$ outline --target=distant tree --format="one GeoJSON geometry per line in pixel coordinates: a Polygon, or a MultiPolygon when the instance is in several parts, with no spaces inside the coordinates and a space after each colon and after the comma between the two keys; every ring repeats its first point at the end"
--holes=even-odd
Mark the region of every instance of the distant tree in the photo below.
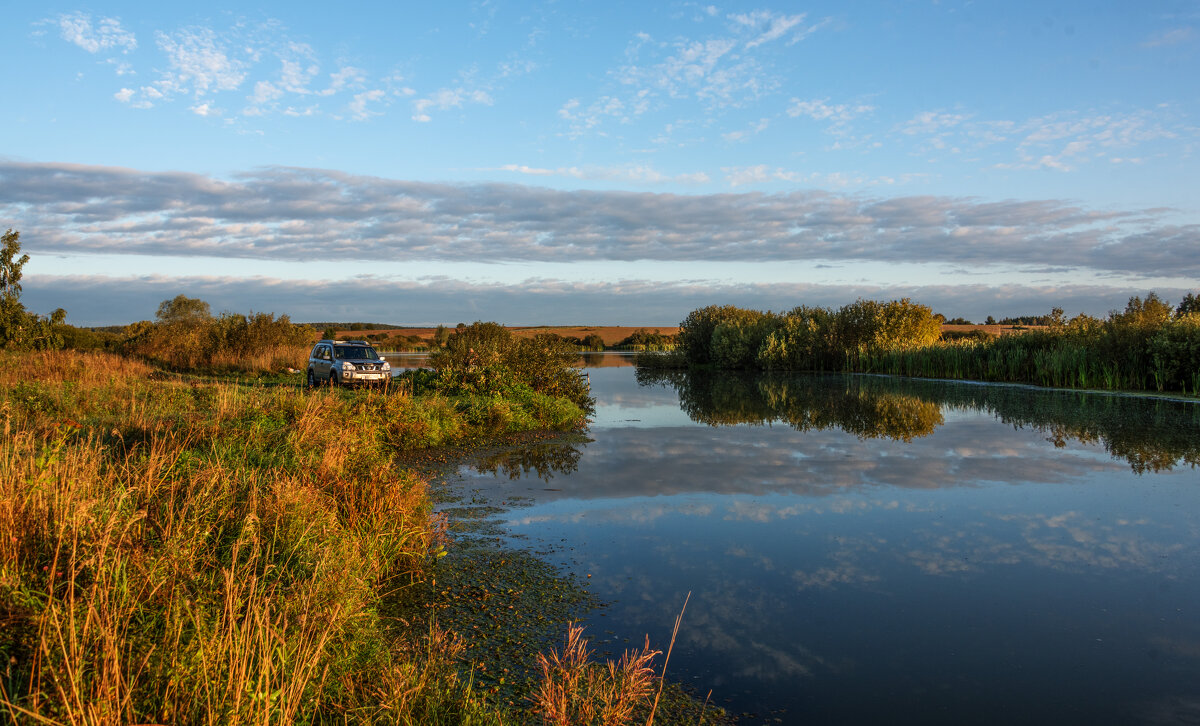
{"type": "Polygon", "coordinates": [[[322,333],[322,339],[332,340],[337,338],[337,330],[331,327],[325,329],[322,333]]]}
{"type": "Polygon", "coordinates": [[[202,300],[188,297],[181,294],[170,300],[166,300],[161,303],[156,314],[157,320],[162,323],[194,323],[206,321],[211,318],[210,304],[202,300]]]}
{"type": "Polygon", "coordinates": [[[584,349],[596,351],[603,351],[605,348],[605,344],[602,337],[595,333],[591,333],[582,339],[581,345],[584,349]]]}
{"type": "Polygon", "coordinates": [[[950,325],[972,325],[971,321],[961,317],[957,317],[949,320],[944,320],[944,323],[950,325]]]}
{"type": "Polygon", "coordinates": [[[439,324],[435,330],[433,338],[435,344],[439,347],[444,347],[449,339],[450,335],[450,331],[445,325],[439,324]]]}
{"type": "Polygon", "coordinates": [[[997,324],[995,319],[992,315],[988,315],[985,321],[986,326],[987,325],[993,325],[997,324]]]}
{"type": "Polygon", "coordinates": [[[1192,313],[1200,313],[1200,297],[1193,293],[1188,293],[1181,301],[1175,312],[1175,317],[1180,317],[1192,313]]]}

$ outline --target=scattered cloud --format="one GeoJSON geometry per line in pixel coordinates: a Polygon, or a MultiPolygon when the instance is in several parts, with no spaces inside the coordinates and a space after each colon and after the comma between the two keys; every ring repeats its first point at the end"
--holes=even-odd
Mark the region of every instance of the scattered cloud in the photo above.
{"type": "Polygon", "coordinates": [[[237,90],[245,80],[250,59],[236,57],[223,41],[210,28],[194,27],[171,33],[156,32],[156,42],[160,50],[166,54],[171,69],[154,85],[166,95],[177,94],[192,94],[198,99],[211,92],[237,90]]]}
{"type": "Polygon", "coordinates": [[[546,168],[532,167],[525,165],[510,164],[499,167],[499,170],[531,176],[558,176],[586,180],[601,180],[656,184],[668,182],[690,184],[702,184],[711,181],[707,174],[701,172],[673,175],[666,175],[646,165],[633,165],[617,167],[570,167],[546,168]]]}
{"type": "Polygon", "coordinates": [[[487,92],[479,89],[471,90],[460,87],[455,89],[444,88],[427,97],[414,100],[412,120],[425,123],[432,120],[429,114],[430,110],[448,110],[454,108],[461,108],[466,104],[492,105],[494,101],[487,92]]]}
{"type": "Polygon", "coordinates": [[[1171,46],[1187,43],[1192,41],[1195,36],[1194,28],[1190,26],[1185,26],[1166,30],[1152,37],[1143,43],[1143,47],[1152,48],[1171,46]]]}
{"type": "Polygon", "coordinates": [[[919,113],[896,129],[900,135],[918,139],[918,152],[987,153],[994,168],[1009,169],[1073,171],[1089,163],[1109,158],[1117,151],[1125,159],[1124,150],[1139,149],[1156,143],[1200,136],[1200,130],[1192,124],[1178,119],[1170,106],[1121,112],[1095,113],[1064,111],[1021,120],[981,120],[968,113],[929,111],[919,113]]]}
{"type": "Polygon", "coordinates": [[[60,15],[54,23],[58,26],[63,39],[92,54],[108,50],[120,50],[124,54],[137,49],[137,41],[135,35],[122,27],[119,19],[108,17],[100,17],[94,21],[90,15],[81,12],[60,15]]]}
{"type": "MultiPolygon", "coordinates": [[[[608,74],[612,84],[589,103],[573,97],[559,111],[560,117],[569,122],[569,136],[576,137],[602,126],[607,119],[627,123],[632,119],[676,103],[693,103],[710,113],[744,106],[775,91],[780,85],[773,47],[792,45],[819,29],[825,22],[807,23],[805,14],[789,15],[762,10],[725,16],[719,29],[703,37],[680,37],[662,41],[644,32],[634,33],[625,53],[625,63],[608,74]]],[[[699,16],[700,23],[720,22],[716,13],[699,16]]]]}

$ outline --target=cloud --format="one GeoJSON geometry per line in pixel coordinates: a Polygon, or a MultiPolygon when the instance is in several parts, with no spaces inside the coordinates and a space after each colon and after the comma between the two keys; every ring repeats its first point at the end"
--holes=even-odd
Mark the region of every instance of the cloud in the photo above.
{"type": "Polygon", "coordinates": [[[1142,47],[1151,48],[1171,46],[1191,42],[1195,35],[1194,30],[1191,26],[1185,26],[1164,31],[1154,36],[1143,43],[1142,47]]]}
{"type": "Polygon", "coordinates": [[[695,103],[709,113],[744,106],[776,90],[780,85],[772,47],[785,39],[784,45],[791,45],[817,30],[823,23],[804,25],[805,15],[787,15],[764,11],[726,16],[722,29],[703,37],[683,37],[662,41],[640,32],[634,34],[626,51],[626,63],[609,72],[610,86],[601,90],[593,102],[585,102],[577,97],[567,101],[559,111],[559,116],[570,123],[569,136],[574,137],[596,130],[608,119],[626,123],[647,113],[677,104],[695,103]]]}
{"type": "MultiPolygon", "coordinates": [[[[512,324],[576,324],[582,320],[601,320],[618,324],[675,326],[690,311],[718,301],[748,308],[782,310],[801,304],[837,307],[861,297],[871,299],[911,298],[948,314],[976,319],[1042,313],[1054,307],[1100,314],[1123,305],[1131,293],[1129,287],[1088,285],[1050,286],[963,284],[889,286],[867,284],[769,283],[732,283],[710,280],[677,281],[630,278],[585,283],[545,278],[525,280],[515,283],[477,283],[443,277],[403,278],[392,276],[364,276],[346,280],[291,280],[257,275],[216,277],[153,275],[127,277],[27,274],[23,280],[22,302],[31,310],[45,314],[61,306],[69,312],[68,322],[77,325],[121,324],[152,317],[160,302],[181,293],[209,301],[215,310],[285,312],[297,320],[362,319],[408,324],[471,322],[478,319],[497,320],[512,324]]],[[[955,482],[989,478],[988,460],[964,459],[975,470],[954,472],[955,482]]],[[[43,235],[21,232],[27,250],[37,259],[43,235]]],[[[890,460],[872,476],[903,476],[899,460],[890,460]]],[[[819,479],[835,488],[852,472],[846,471],[842,477],[819,479]]],[[[1164,297],[1177,300],[1184,290],[1158,290],[1164,297]]],[[[1039,462],[1037,478],[1056,475],[1039,462]]],[[[994,463],[1012,467],[1008,459],[994,463]]]]}
{"type": "Polygon", "coordinates": [[[93,54],[103,50],[118,49],[125,53],[136,50],[137,42],[134,34],[124,29],[117,18],[102,17],[93,22],[90,15],[81,12],[59,15],[56,23],[63,39],[93,54]]]}
{"type": "Polygon", "coordinates": [[[711,181],[707,174],[701,172],[672,175],[664,174],[646,165],[632,165],[616,167],[574,167],[542,168],[523,165],[509,164],[498,168],[499,170],[534,176],[559,176],[584,180],[620,181],[647,184],[673,183],[694,184],[702,184],[711,181]]]}
{"type": "MultiPolygon", "coordinates": [[[[19,229],[34,231],[42,251],[83,254],[202,255],[252,259],[319,260],[336,246],[342,259],[375,261],[434,260],[586,262],[596,260],[732,261],[867,261],[1087,269],[1122,275],[1200,276],[1200,224],[1172,224],[1170,210],[1099,211],[1058,200],[983,200],[938,196],[875,197],[811,190],[777,194],[660,194],[625,191],[565,191],[510,184],[439,184],[353,175],[335,171],[273,167],[244,173],[227,180],[189,173],[157,173],[86,165],[0,162],[0,213],[19,229]]],[[[648,167],[620,169],[621,179],[669,180],[648,167]]]]}
{"type": "Polygon", "coordinates": [[[1065,111],[1019,120],[1002,119],[992,120],[979,119],[971,114],[940,111],[923,111],[896,128],[900,135],[918,139],[920,151],[989,153],[993,155],[992,166],[999,169],[1048,169],[1065,172],[1075,170],[1086,164],[1111,157],[1115,153],[1147,147],[1156,143],[1199,136],[1200,130],[1185,120],[1177,119],[1173,108],[1164,105],[1153,109],[1098,113],[1065,111]]]}
{"type": "Polygon", "coordinates": [[[384,91],[378,89],[356,94],[348,107],[354,120],[365,120],[371,117],[380,115],[380,112],[375,111],[368,109],[368,103],[380,101],[385,97],[384,91]]]}
{"type": "Polygon", "coordinates": [[[414,111],[412,119],[419,122],[430,122],[431,118],[428,112],[432,110],[447,110],[453,108],[461,108],[466,103],[492,105],[493,100],[487,92],[478,89],[468,90],[460,87],[452,89],[444,88],[425,98],[418,99],[413,102],[414,111]]]}
{"type": "Polygon", "coordinates": [[[805,116],[816,121],[831,121],[835,124],[843,124],[861,115],[871,113],[876,107],[863,103],[852,104],[844,103],[837,103],[830,106],[828,98],[818,98],[818,100],[802,101],[797,98],[792,98],[792,104],[787,109],[787,114],[795,118],[799,116],[805,116]]]}
{"type": "Polygon", "coordinates": [[[156,42],[160,50],[166,54],[171,69],[154,85],[165,94],[191,94],[199,98],[211,92],[237,90],[245,80],[250,61],[232,56],[229,50],[211,28],[193,27],[170,33],[156,32],[156,42]]]}

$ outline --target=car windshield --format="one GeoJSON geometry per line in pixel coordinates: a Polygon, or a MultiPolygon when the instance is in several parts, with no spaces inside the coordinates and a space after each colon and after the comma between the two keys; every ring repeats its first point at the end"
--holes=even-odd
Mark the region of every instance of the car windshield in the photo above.
{"type": "Polygon", "coordinates": [[[335,356],[340,359],[347,360],[378,360],[379,356],[373,348],[360,346],[335,346],[335,356]]]}

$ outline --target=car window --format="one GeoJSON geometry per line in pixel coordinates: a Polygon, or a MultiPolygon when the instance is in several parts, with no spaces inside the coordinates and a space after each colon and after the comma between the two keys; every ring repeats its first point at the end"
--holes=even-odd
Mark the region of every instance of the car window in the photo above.
{"type": "Polygon", "coordinates": [[[335,346],[335,353],[337,358],[345,360],[378,360],[379,356],[373,348],[362,346],[335,346]]]}
{"type": "Polygon", "coordinates": [[[329,346],[321,346],[321,349],[319,357],[324,360],[331,360],[331,352],[329,346]]]}

